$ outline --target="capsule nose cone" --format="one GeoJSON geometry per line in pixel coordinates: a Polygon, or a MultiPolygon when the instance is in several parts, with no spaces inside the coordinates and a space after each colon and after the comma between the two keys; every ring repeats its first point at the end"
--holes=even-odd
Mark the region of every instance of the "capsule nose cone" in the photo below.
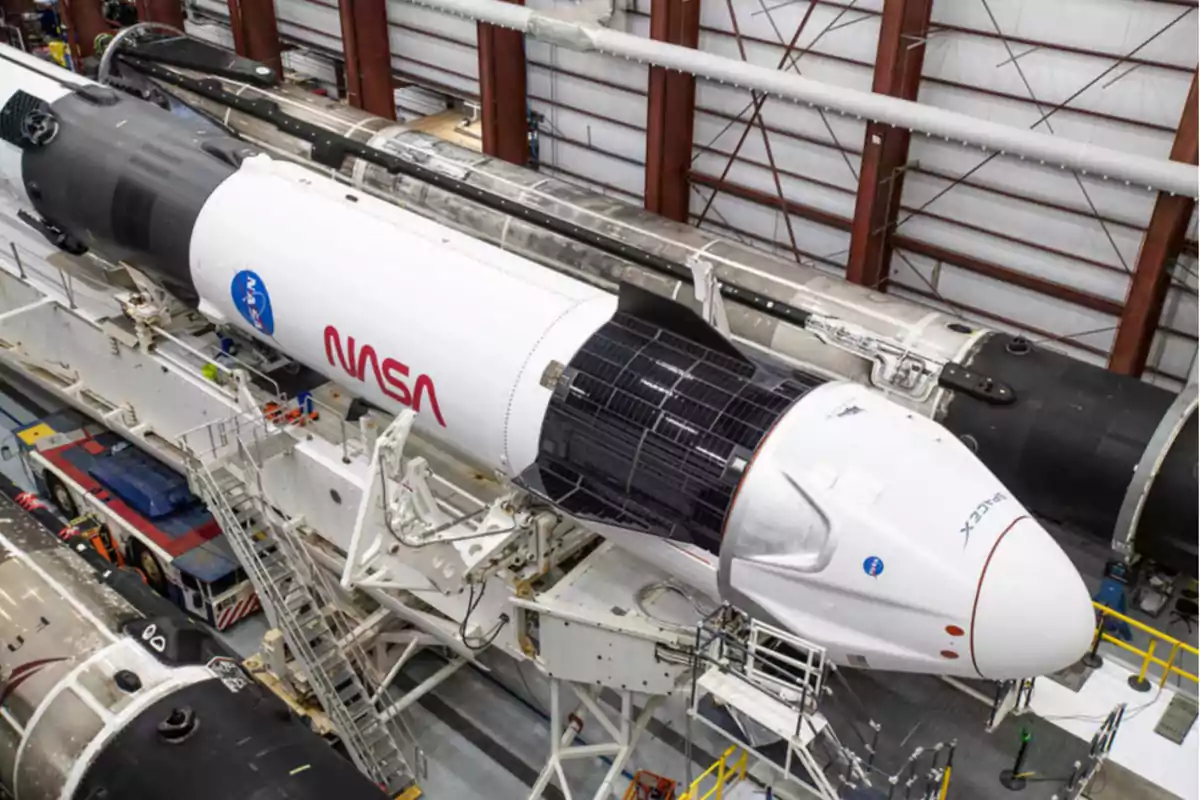
{"type": "Polygon", "coordinates": [[[1034,520],[1024,516],[1013,523],[997,541],[981,575],[972,621],[971,650],[975,668],[982,677],[990,679],[1012,679],[1053,673],[1074,663],[1088,650],[1095,627],[1095,617],[1089,594],[1074,566],[1050,535],[1034,520]]]}

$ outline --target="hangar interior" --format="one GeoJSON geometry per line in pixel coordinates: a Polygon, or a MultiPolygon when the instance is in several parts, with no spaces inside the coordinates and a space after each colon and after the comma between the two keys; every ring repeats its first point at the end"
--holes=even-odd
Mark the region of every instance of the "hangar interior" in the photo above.
{"type": "MultiPolygon", "coordinates": [[[[58,575],[22,526],[38,508],[49,545],[102,556],[97,577],[50,584],[64,599],[94,596],[73,586],[131,569],[232,653],[196,663],[233,692],[232,659],[356,767],[363,785],[283,754],[279,783],[247,764],[282,797],[722,799],[1200,798],[1197,631],[1198,8],[1188,0],[146,0],[5,1],[0,79],[0,401],[1,545],[15,561],[58,575]]],[[[0,797],[178,797],[183,774],[168,758],[159,788],[105,777],[113,741],[138,758],[128,712],[108,713],[71,770],[55,762],[55,698],[83,682],[71,671],[42,698],[21,648],[55,626],[1,608],[0,797]]]]}

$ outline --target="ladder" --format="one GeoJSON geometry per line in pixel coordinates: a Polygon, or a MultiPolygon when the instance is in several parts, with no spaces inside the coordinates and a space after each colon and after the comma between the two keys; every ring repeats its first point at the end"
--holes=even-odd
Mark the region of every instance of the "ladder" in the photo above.
{"type": "MultiPolygon", "coordinates": [[[[357,642],[339,637],[324,610],[335,598],[331,584],[295,533],[293,525],[283,521],[261,499],[261,492],[253,492],[248,483],[224,462],[210,468],[191,457],[188,472],[194,489],[206,504],[230,542],[267,611],[305,673],[356,767],[371,779],[394,793],[412,784],[413,776],[390,723],[381,719],[376,698],[367,690],[348,654],[358,651],[357,642]],[[256,531],[267,535],[259,541],[256,531]]],[[[257,478],[257,471],[249,454],[239,442],[237,465],[257,478]]],[[[415,740],[408,737],[416,755],[415,740]]]]}

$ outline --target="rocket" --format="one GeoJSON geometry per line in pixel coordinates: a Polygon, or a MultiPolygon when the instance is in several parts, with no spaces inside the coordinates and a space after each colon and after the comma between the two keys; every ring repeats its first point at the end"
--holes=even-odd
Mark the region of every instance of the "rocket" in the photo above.
{"type": "Polygon", "coordinates": [[[952,433],[865,387],[796,370],[768,357],[748,355],[682,305],[626,285],[616,296],[259,151],[254,147],[5,47],[0,50],[0,178],[28,211],[22,217],[63,247],[134,266],[220,327],[251,336],[391,413],[412,407],[422,434],[520,487],[699,590],[826,647],[833,661],[859,667],[1002,679],[1042,674],[1068,666],[1087,649],[1095,624],[1087,590],[1065,553],[997,478],[952,433]]]}
{"type": "Polygon", "coordinates": [[[1030,510],[1059,529],[1092,537],[1146,571],[1158,568],[1194,577],[1197,573],[1197,407],[1195,387],[1176,392],[1060,353],[1053,346],[936,311],[891,292],[885,294],[826,275],[818,269],[649,212],[583,186],[467,149],[290,84],[276,86],[260,76],[263,67],[189,37],[141,37],[114,54],[122,87],[185,116],[208,115],[269,152],[333,171],[360,189],[550,267],[613,290],[619,281],[633,282],[666,297],[696,297],[688,282],[716,279],[732,337],[830,377],[853,380],[888,392],[891,399],[934,419],[963,440],[1030,510]]]}

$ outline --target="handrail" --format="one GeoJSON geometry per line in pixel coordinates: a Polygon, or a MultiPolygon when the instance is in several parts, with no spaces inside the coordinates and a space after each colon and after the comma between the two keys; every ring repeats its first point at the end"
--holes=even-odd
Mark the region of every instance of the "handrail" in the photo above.
{"type": "Polygon", "coordinates": [[[695,779],[691,783],[689,788],[679,800],[708,800],[713,797],[717,800],[722,800],[724,788],[729,784],[744,779],[747,771],[747,752],[735,745],[725,750],[721,757],[695,779]],[[708,791],[701,795],[697,795],[701,782],[715,772],[717,781],[708,791]],[[731,762],[731,758],[740,750],[740,756],[731,762]]]}
{"type": "Polygon", "coordinates": [[[1174,665],[1180,650],[1189,653],[1200,658],[1200,651],[1195,647],[1110,608],[1100,603],[1092,602],[1098,614],[1097,626],[1091,650],[1093,654],[1102,640],[1142,658],[1137,678],[1138,683],[1144,683],[1150,664],[1158,665],[1163,671],[1162,677],[1158,684],[1158,688],[1164,687],[1169,676],[1173,673],[1200,685],[1200,677],[1174,665]],[[1105,632],[1105,623],[1109,616],[1149,635],[1150,641],[1147,649],[1142,650],[1105,632]],[[1159,642],[1170,645],[1172,651],[1166,660],[1156,657],[1154,653],[1159,642]]]}
{"type": "MultiPolygon", "coordinates": [[[[266,607],[274,612],[272,621],[279,627],[298,662],[304,666],[308,678],[325,711],[334,723],[352,760],[358,768],[373,780],[387,783],[398,767],[410,775],[410,769],[389,727],[380,721],[381,728],[402,764],[381,764],[372,759],[371,745],[342,700],[337,686],[321,663],[310,643],[311,639],[287,605],[289,593],[274,581],[264,565],[257,547],[238,519],[214,476],[202,462],[194,458],[189,462],[189,471],[201,496],[223,530],[266,607]]],[[[263,523],[273,528],[273,540],[287,561],[301,556],[309,559],[300,566],[316,569],[302,543],[295,541],[284,527],[272,524],[271,513],[261,502],[261,495],[254,494],[263,523]]],[[[319,600],[302,581],[297,580],[303,592],[319,615],[319,600]]],[[[234,444],[244,465],[252,463],[244,443],[239,437],[234,444]]],[[[364,699],[370,697],[360,685],[359,692],[364,699]]],[[[358,683],[357,673],[351,671],[351,681],[358,683]]],[[[378,708],[373,707],[377,719],[378,708]]]]}

